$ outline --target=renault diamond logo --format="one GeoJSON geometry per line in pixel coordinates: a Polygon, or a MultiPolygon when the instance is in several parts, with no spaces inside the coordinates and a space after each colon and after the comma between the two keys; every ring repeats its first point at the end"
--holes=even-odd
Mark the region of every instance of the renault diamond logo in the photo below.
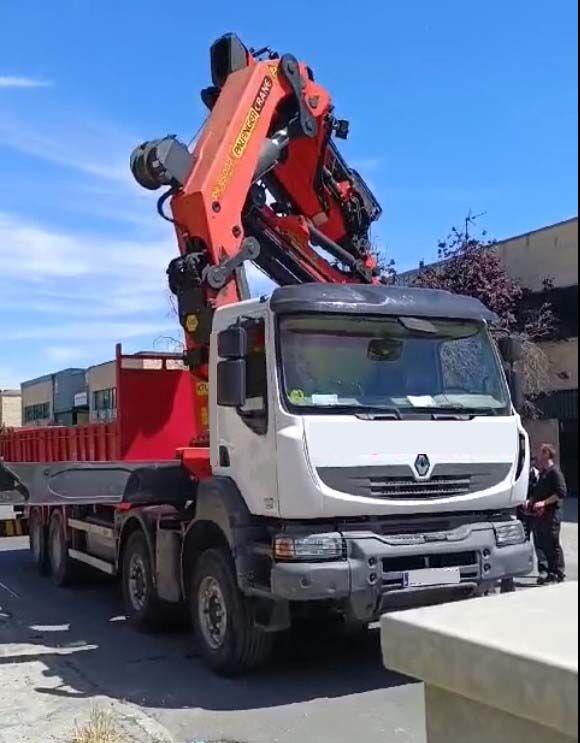
{"type": "Polygon", "coordinates": [[[429,473],[431,468],[431,464],[429,458],[426,454],[419,454],[415,462],[415,469],[419,477],[423,478],[427,477],[429,473]]]}

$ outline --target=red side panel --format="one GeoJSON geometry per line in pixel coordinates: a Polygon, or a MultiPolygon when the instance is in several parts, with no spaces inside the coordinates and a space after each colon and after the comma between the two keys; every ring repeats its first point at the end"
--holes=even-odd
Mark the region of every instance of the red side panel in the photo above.
{"type": "MultiPolygon", "coordinates": [[[[209,423],[207,383],[194,382],[192,375],[184,366],[180,356],[141,355],[137,356],[123,356],[119,347],[117,358],[117,421],[108,424],[96,423],[84,426],[17,429],[0,434],[0,457],[7,462],[94,462],[113,461],[152,462],[169,461],[182,456],[183,450],[200,444],[209,423]],[[200,422],[202,430],[196,430],[196,421],[200,422]]],[[[209,451],[205,448],[196,453],[202,452],[200,465],[197,461],[191,470],[208,470],[209,451]]]]}
{"type": "Polygon", "coordinates": [[[119,356],[117,377],[119,421],[121,444],[121,459],[129,461],[158,461],[175,459],[178,449],[189,446],[196,438],[194,409],[198,404],[207,411],[207,384],[203,389],[195,387],[190,373],[174,358],[119,356]]]}
{"type": "Polygon", "coordinates": [[[117,423],[70,427],[55,427],[19,429],[0,434],[0,457],[9,462],[41,462],[46,463],[68,461],[112,461],[120,459],[120,454],[117,423]]]}

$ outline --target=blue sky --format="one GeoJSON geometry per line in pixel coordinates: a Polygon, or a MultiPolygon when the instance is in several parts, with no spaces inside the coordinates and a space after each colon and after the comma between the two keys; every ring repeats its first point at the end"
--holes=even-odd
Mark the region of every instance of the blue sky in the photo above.
{"type": "Polygon", "coordinates": [[[374,237],[403,270],[435,255],[437,240],[470,211],[487,213],[481,224],[499,239],[577,214],[577,9],[574,0],[490,0],[467,3],[463,0],[362,0],[355,4],[299,0],[285,5],[143,0],[68,0],[60,3],[43,0],[7,0],[2,4],[0,62],[0,388],[69,365],[83,366],[110,358],[119,339],[130,352],[164,345],[162,338],[180,336],[171,313],[164,269],[175,253],[173,235],[155,215],[153,199],[133,185],[126,163],[133,146],[144,139],[175,132],[188,141],[205,114],[197,92],[209,82],[208,47],[215,37],[236,30],[249,45],[268,45],[304,58],[333,94],[339,116],[351,119],[351,138],[344,148],[349,161],[360,169],[376,191],[386,211],[374,237]]]}

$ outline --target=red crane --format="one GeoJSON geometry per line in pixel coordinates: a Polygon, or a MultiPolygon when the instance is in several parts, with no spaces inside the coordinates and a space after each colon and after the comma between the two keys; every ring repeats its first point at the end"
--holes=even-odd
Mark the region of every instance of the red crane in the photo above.
{"type": "MultiPolygon", "coordinates": [[[[170,287],[177,297],[180,317],[185,333],[189,365],[197,382],[207,380],[208,345],[215,308],[249,298],[244,266],[250,260],[279,285],[310,283],[381,283],[369,238],[370,225],[383,213],[376,199],[358,173],[346,164],[332,137],[347,139],[350,123],[336,118],[330,93],[318,83],[308,65],[287,54],[281,56],[268,49],[248,50],[234,33],[220,38],[211,48],[212,86],[203,90],[201,96],[210,113],[192,152],[174,137],[147,142],[136,149],[130,162],[136,179],[146,189],[168,188],[159,203],[160,214],[174,223],[181,255],[168,266],[170,287]],[[171,218],[163,211],[168,200],[171,206],[171,218]]],[[[207,431],[203,420],[197,420],[196,430],[207,431]]]]}

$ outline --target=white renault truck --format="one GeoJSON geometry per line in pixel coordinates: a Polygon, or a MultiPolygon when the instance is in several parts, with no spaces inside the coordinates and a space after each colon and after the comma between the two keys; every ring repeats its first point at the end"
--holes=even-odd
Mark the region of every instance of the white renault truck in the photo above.
{"type": "Polygon", "coordinates": [[[529,443],[518,412],[521,394],[514,363],[519,358],[517,341],[504,337],[500,350],[492,338],[493,314],[475,299],[432,290],[385,286],[369,240],[369,228],[382,211],[365,182],[343,160],[332,138],[348,135],[348,122],[335,118],[329,94],[316,82],[312,70],[290,55],[248,50],[231,34],[212,46],[212,85],[201,94],[211,113],[193,151],[172,137],[145,143],[132,155],[132,171],[141,186],[165,189],[158,211],[175,226],[180,253],[167,270],[187,345],[184,357],[117,355],[117,421],[104,425],[11,432],[0,437],[1,488],[26,501],[33,559],[43,573],[49,568],[58,586],[70,582],[83,564],[122,579],[127,616],[138,626],[161,623],[169,606],[189,606],[199,648],[208,665],[220,673],[235,673],[265,661],[276,633],[289,629],[297,616],[322,616],[355,627],[365,626],[391,609],[482,595],[532,569],[532,551],[515,511],[528,495],[529,443]],[[244,263],[252,262],[281,286],[268,297],[248,299],[244,263]]]}

